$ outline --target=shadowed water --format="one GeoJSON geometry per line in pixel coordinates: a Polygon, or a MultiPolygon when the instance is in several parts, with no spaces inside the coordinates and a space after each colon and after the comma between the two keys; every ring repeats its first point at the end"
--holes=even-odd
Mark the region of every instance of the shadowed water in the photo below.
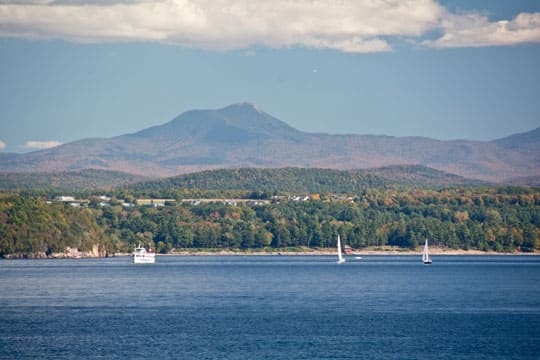
{"type": "Polygon", "coordinates": [[[185,257],[157,257],[156,265],[132,265],[128,257],[101,259],[0,261],[0,358],[107,358],[267,359],[539,359],[540,350],[540,257],[526,256],[435,256],[433,266],[424,266],[418,256],[366,256],[359,260],[351,258],[345,264],[337,265],[333,256],[201,256],[185,257]]]}

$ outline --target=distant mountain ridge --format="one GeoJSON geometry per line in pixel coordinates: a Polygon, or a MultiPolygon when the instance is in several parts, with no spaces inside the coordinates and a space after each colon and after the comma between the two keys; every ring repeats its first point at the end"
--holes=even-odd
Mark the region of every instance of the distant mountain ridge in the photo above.
{"type": "Polygon", "coordinates": [[[92,169],[85,170],[54,172],[10,173],[0,172],[0,190],[27,190],[68,192],[94,190],[105,190],[124,186],[149,179],[142,176],[132,175],[116,171],[111,171],[92,169]]]}
{"type": "Polygon", "coordinates": [[[420,165],[395,165],[385,167],[360,170],[360,174],[370,174],[385,179],[394,183],[405,185],[410,185],[431,188],[453,187],[464,186],[488,186],[493,184],[480,180],[470,179],[430,168],[420,165]]]}
{"type": "Polygon", "coordinates": [[[337,193],[358,192],[368,188],[386,188],[391,182],[384,178],[368,174],[360,174],[359,172],[328,169],[285,168],[275,169],[241,168],[239,169],[229,169],[211,170],[137,183],[130,185],[128,189],[135,190],[158,191],[176,189],[232,190],[241,190],[279,192],[307,192],[311,193],[330,192],[337,193]]]}
{"type": "Polygon", "coordinates": [[[485,186],[489,184],[476,180],[470,180],[454,175],[421,166],[396,166],[375,169],[357,170],[341,170],[308,168],[288,168],[270,169],[250,168],[211,170],[165,178],[144,181],[131,184],[127,187],[132,190],[160,191],[175,189],[236,190],[301,192],[318,193],[357,193],[369,188],[385,189],[397,185],[410,185],[427,188],[465,186],[485,186]]]}
{"type": "Polygon", "coordinates": [[[162,177],[213,169],[254,167],[263,168],[302,167],[328,168],[345,170],[374,168],[398,165],[420,165],[468,178],[499,182],[518,177],[540,176],[540,128],[493,141],[470,141],[466,140],[444,141],[418,137],[397,137],[373,135],[334,135],[302,132],[262,111],[252,104],[242,103],[215,110],[199,110],[187,111],[165,124],[148,128],[135,133],[105,139],[84,139],[48,149],[25,154],[6,154],[0,157],[0,168],[2,172],[67,171],[81,170],[90,168],[119,171],[145,176],[162,177]]]}
{"type": "Polygon", "coordinates": [[[92,169],[63,172],[0,173],[0,190],[17,191],[23,190],[38,191],[74,192],[117,189],[146,190],[166,190],[187,188],[191,189],[224,190],[277,191],[348,193],[360,191],[366,188],[385,188],[399,185],[432,188],[489,186],[490,184],[477,180],[472,180],[446,173],[419,165],[413,166],[396,166],[359,170],[344,170],[305,168],[279,168],[275,169],[249,168],[210,170],[164,178],[155,179],[114,171],[98,170],[92,169]]]}

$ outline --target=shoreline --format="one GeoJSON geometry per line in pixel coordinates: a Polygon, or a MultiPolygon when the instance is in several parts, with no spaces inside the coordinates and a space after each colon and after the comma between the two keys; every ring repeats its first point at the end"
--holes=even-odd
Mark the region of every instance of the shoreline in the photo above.
{"type": "MultiPolygon", "coordinates": [[[[271,249],[270,248],[262,249],[241,250],[239,249],[232,250],[228,249],[180,249],[164,254],[156,253],[157,256],[335,256],[337,251],[333,248],[312,248],[301,247],[297,248],[271,249]]],[[[85,252],[72,251],[63,253],[54,253],[48,256],[43,253],[31,254],[13,254],[5,255],[0,258],[5,260],[28,259],[81,259],[114,257],[131,256],[131,252],[128,253],[120,252],[112,254],[104,254],[97,252],[85,252]]],[[[536,250],[532,252],[502,252],[473,250],[453,249],[441,247],[430,247],[430,256],[540,256],[540,251],[536,250]]],[[[382,247],[372,247],[361,249],[355,249],[343,255],[350,257],[357,256],[357,257],[374,255],[377,256],[422,256],[423,249],[419,248],[414,250],[388,246],[382,247]]]]}
{"type": "MultiPolygon", "coordinates": [[[[255,250],[235,250],[199,250],[187,249],[174,251],[166,254],[156,254],[159,256],[296,256],[331,256],[336,255],[336,250],[332,248],[324,249],[299,248],[291,250],[290,249],[255,250]]],[[[452,249],[440,247],[430,248],[430,255],[437,256],[441,255],[454,256],[462,255],[479,256],[508,256],[512,255],[527,256],[539,256],[540,252],[503,252],[472,250],[452,249]]],[[[354,251],[344,254],[346,256],[356,256],[373,255],[382,256],[386,255],[393,256],[422,256],[423,249],[412,250],[393,247],[384,247],[380,248],[368,248],[354,251]]],[[[132,255],[123,253],[121,254],[115,254],[115,256],[132,255]]]]}

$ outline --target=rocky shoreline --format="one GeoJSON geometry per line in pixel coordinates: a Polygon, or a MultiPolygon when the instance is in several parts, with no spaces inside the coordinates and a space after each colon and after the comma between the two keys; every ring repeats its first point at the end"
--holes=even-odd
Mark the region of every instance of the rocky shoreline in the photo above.
{"type": "Polygon", "coordinates": [[[82,251],[76,248],[67,247],[63,252],[55,252],[48,254],[45,252],[38,252],[29,254],[25,253],[21,253],[7,254],[2,257],[5,259],[69,259],[92,258],[97,258],[108,257],[109,255],[106,251],[100,250],[98,246],[94,244],[92,250],[86,251],[82,251]]]}

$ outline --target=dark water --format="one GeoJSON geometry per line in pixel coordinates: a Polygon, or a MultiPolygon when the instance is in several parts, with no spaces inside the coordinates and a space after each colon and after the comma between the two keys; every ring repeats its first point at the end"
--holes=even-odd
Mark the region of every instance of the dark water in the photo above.
{"type": "Polygon", "coordinates": [[[364,256],[362,260],[349,259],[345,265],[337,265],[333,257],[240,257],[158,257],[156,265],[132,265],[129,258],[70,260],[28,260],[0,261],[0,358],[55,359],[86,358],[270,359],[540,359],[540,257],[519,256],[481,257],[435,257],[433,266],[423,266],[419,257],[364,256]]]}

